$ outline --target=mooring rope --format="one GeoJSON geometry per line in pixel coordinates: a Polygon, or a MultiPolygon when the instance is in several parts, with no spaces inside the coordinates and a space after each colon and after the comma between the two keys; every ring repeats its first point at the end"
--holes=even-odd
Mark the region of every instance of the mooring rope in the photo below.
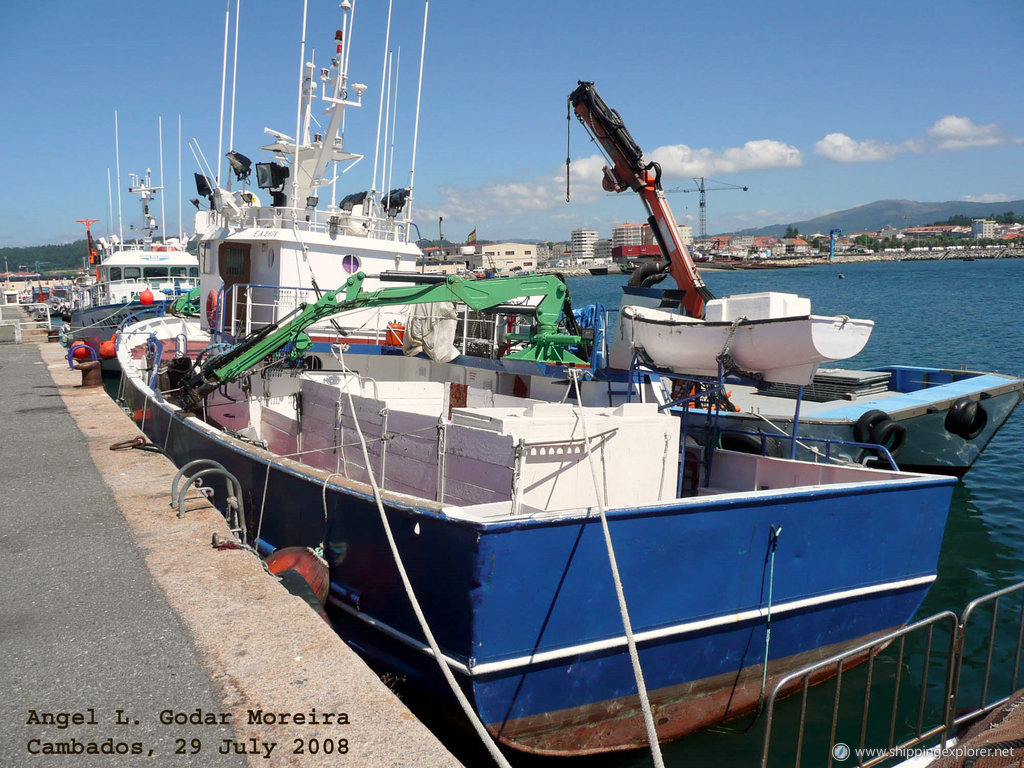
{"type": "Polygon", "coordinates": [[[381,494],[372,469],[367,447],[355,409],[351,391],[347,393],[353,416],[353,422],[360,441],[364,460],[377,509],[389,544],[394,561],[404,586],[409,601],[440,670],[474,729],[497,764],[503,768],[511,768],[510,764],[500,751],[455,679],[427,622],[413,589],[411,581],[405,568],[383,505],[381,494]]]}
{"type": "MultiPolygon", "coordinates": [[[[620,573],[618,568],[597,472],[586,428],[582,405],[574,411],[583,433],[584,445],[591,471],[600,518],[626,639],[644,719],[648,740],[656,768],[664,768],[664,761],[661,752],[651,706],[643,676],[637,648],[625,599],[620,573]]],[[[580,392],[577,369],[570,369],[570,373],[576,393],[578,404],[582,402],[580,392]]]]}

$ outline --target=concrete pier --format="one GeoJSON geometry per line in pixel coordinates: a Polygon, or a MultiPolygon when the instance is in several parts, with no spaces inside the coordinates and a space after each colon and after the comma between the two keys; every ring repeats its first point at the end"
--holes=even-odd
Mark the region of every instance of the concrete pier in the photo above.
{"type": "Polygon", "coordinates": [[[0,597],[0,764],[7,766],[322,766],[458,766],[456,760],[304,601],[291,595],[246,551],[212,549],[211,536],[230,537],[223,518],[196,493],[189,495],[183,520],[168,506],[175,466],[160,453],[134,449],[111,451],[110,446],[142,435],[101,388],[81,388],[81,373],[69,369],[60,345],[0,345],[0,541],[4,586],[0,597]]]}

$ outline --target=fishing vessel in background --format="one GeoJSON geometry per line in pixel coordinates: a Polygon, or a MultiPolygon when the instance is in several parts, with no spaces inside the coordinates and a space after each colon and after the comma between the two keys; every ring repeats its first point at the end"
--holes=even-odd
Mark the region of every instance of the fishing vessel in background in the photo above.
{"type": "Polygon", "coordinates": [[[114,339],[120,326],[129,318],[161,314],[171,302],[199,285],[199,261],[179,238],[153,238],[159,227],[149,207],[162,187],[153,187],[150,170],[144,176],[131,175],[130,193],[138,195],[142,208],[142,238],[133,242],[124,242],[114,234],[95,240],[87,223],[88,268],[95,271],[95,279],[80,282],[69,291],[69,312],[64,315],[66,322],[63,337],[66,345],[80,340],[90,348],[105,370],[116,370],[114,339]]]}

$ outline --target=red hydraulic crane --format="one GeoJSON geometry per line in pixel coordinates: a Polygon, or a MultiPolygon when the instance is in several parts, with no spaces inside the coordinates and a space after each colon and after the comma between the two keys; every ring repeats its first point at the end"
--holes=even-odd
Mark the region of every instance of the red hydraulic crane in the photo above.
{"type": "Polygon", "coordinates": [[[570,103],[579,120],[587,129],[593,139],[601,146],[611,165],[604,168],[603,188],[608,191],[621,192],[628,188],[638,193],[649,213],[648,222],[664,256],[666,268],[683,294],[681,309],[691,317],[703,317],[705,303],[712,295],[701,278],[681,237],[660,182],[661,168],[656,162],[644,163],[642,151],[629,134],[617,112],[608,107],[597,93],[592,82],[579,81],[578,86],[569,96],[570,103]]]}

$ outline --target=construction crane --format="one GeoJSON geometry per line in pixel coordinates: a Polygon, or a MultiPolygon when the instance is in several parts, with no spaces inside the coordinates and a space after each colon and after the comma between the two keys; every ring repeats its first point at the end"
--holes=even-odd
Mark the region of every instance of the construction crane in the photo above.
{"type": "Polygon", "coordinates": [[[679,188],[666,190],[667,193],[684,192],[684,193],[695,192],[699,192],[699,241],[705,241],[707,236],[706,225],[706,191],[736,190],[748,191],[748,186],[735,185],[701,177],[692,179],[697,186],[695,189],[683,189],[679,188]],[[710,182],[720,186],[710,187],[706,186],[706,182],[710,182]]]}

